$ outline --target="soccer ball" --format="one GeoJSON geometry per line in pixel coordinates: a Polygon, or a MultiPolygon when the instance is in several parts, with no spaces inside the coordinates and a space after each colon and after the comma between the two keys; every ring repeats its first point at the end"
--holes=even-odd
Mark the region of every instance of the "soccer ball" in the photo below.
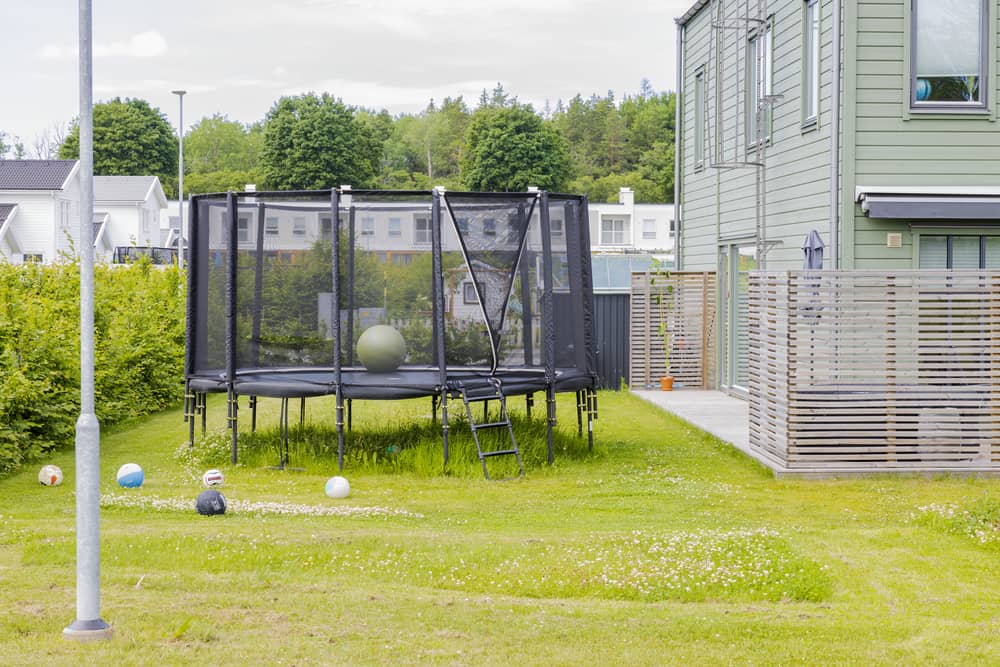
{"type": "Polygon", "coordinates": [[[225,513],[226,509],[226,501],[224,496],[218,490],[210,489],[199,494],[196,501],[196,509],[199,514],[208,516],[211,515],[220,515],[225,513]]]}
{"type": "Polygon", "coordinates": [[[341,476],[333,476],[325,483],[325,492],[328,497],[338,499],[347,497],[350,492],[350,486],[348,480],[341,476]]]}
{"type": "Polygon", "coordinates": [[[61,484],[63,480],[63,474],[60,468],[54,465],[45,465],[40,469],[38,477],[40,484],[47,486],[57,486],[61,484]]]}
{"type": "Polygon", "coordinates": [[[223,473],[217,469],[210,469],[204,473],[202,479],[203,483],[206,487],[221,486],[224,481],[223,473]]]}
{"type": "Polygon", "coordinates": [[[126,488],[136,488],[142,486],[144,479],[144,473],[142,468],[138,464],[128,463],[120,467],[117,474],[117,481],[120,486],[126,488]]]}

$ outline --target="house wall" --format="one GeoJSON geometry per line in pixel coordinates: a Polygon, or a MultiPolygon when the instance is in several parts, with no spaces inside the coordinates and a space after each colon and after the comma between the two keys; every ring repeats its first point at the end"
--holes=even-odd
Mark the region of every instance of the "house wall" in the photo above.
{"type": "Polygon", "coordinates": [[[846,107],[854,131],[853,159],[845,163],[845,268],[911,268],[916,266],[914,240],[909,221],[869,219],[853,200],[854,186],[997,186],[1000,182],[1000,128],[997,123],[998,81],[1000,70],[1000,34],[1000,2],[993,0],[990,4],[988,109],[986,114],[928,114],[909,111],[910,7],[909,0],[884,0],[854,3],[845,17],[849,51],[854,57],[852,82],[847,86],[846,107]],[[902,248],[887,248],[886,233],[899,232],[904,238],[902,248]]]}
{"type": "MultiPolygon", "coordinates": [[[[723,169],[712,167],[713,162],[745,161],[754,156],[747,152],[746,65],[747,31],[739,28],[722,32],[726,66],[717,76],[712,50],[714,43],[711,26],[716,5],[713,1],[688,21],[685,27],[682,78],[681,196],[683,207],[683,269],[688,270],[716,270],[719,244],[729,241],[753,241],[756,234],[756,167],[723,169]],[[702,69],[706,77],[705,119],[695,118],[695,78],[702,69]],[[705,123],[706,158],[702,166],[695,165],[694,134],[698,122],[705,123]]],[[[772,91],[780,98],[774,107],[770,141],[765,158],[766,241],[778,242],[766,255],[768,269],[801,267],[802,259],[801,243],[813,228],[828,242],[829,222],[829,173],[832,10],[830,1],[820,2],[820,95],[817,123],[803,126],[803,41],[805,3],[801,0],[777,0],[767,3],[772,16],[772,91]]],[[[734,19],[746,12],[746,3],[726,2],[726,18],[734,19]]]]}
{"type": "MultiPolygon", "coordinates": [[[[63,193],[50,191],[31,192],[27,191],[21,192],[7,191],[3,194],[5,201],[18,204],[18,209],[14,232],[21,246],[21,255],[42,253],[44,262],[52,262],[57,256],[57,237],[59,226],[58,220],[60,206],[59,202],[62,198],[63,193]]],[[[79,214],[79,201],[75,209],[79,214]]],[[[69,245],[63,242],[62,246],[69,245]]]]}
{"type": "Polygon", "coordinates": [[[628,191],[620,193],[619,203],[590,203],[588,207],[591,244],[593,252],[603,252],[627,250],[634,250],[671,252],[674,247],[674,235],[672,231],[674,220],[674,206],[670,204],[658,204],[634,203],[634,193],[628,191]],[[625,223],[624,237],[621,243],[605,243],[602,234],[603,225],[610,219],[624,219],[625,223]],[[652,238],[646,238],[645,232],[647,220],[651,223],[653,234],[652,238]]]}

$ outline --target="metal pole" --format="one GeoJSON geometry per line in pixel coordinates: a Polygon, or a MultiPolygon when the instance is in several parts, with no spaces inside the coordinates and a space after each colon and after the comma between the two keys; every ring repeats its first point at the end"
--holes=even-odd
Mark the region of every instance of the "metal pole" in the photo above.
{"type": "Polygon", "coordinates": [[[81,412],[76,425],[75,453],[76,467],[77,600],[77,616],[75,621],[63,631],[64,637],[80,641],[110,639],[112,632],[110,626],[100,618],[100,427],[95,412],[94,375],[94,263],[93,240],[93,129],[92,98],[93,91],[92,42],[92,0],[79,0],[79,106],[81,195],[80,222],[81,263],[80,268],[80,333],[81,412]]]}
{"type": "Polygon", "coordinates": [[[184,191],[183,184],[183,134],[184,130],[183,115],[183,97],[187,91],[183,90],[173,90],[171,92],[179,97],[179,123],[178,128],[179,146],[178,191],[179,221],[177,247],[178,249],[178,267],[182,269],[184,267],[183,254],[183,195],[184,191]]]}

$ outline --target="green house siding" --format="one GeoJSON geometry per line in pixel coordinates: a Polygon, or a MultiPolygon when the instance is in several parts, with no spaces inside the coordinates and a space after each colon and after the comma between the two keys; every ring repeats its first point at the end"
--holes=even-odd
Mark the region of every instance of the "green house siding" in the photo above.
{"type": "MultiPolygon", "coordinates": [[[[997,123],[997,86],[1000,56],[997,50],[1000,2],[991,2],[987,73],[989,112],[974,114],[923,114],[909,110],[910,0],[884,0],[856,3],[845,24],[846,31],[854,31],[854,47],[845,54],[853,59],[854,80],[845,82],[854,103],[846,109],[853,114],[853,159],[847,166],[846,197],[853,197],[853,187],[901,186],[911,187],[1000,186],[1000,128],[997,123]]],[[[910,221],[869,219],[858,206],[846,202],[854,214],[843,222],[854,226],[846,238],[853,238],[853,247],[845,251],[845,268],[911,268],[917,265],[910,221]],[[902,233],[902,248],[888,248],[886,235],[891,232],[902,233]]]]}
{"type": "MultiPolygon", "coordinates": [[[[721,138],[725,161],[746,157],[745,61],[735,67],[737,49],[742,62],[749,37],[745,30],[725,31],[726,67],[717,82],[712,49],[711,25],[715,6],[712,2],[685,23],[682,81],[681,197],[683,204],[683,265],[686,270],[716,270],[719,245],[729,241],[754,239],[756,232],[756,167],[721,169],[711,167],[712,150],[721,138]],[[694,150],[695,106],[695,75],[703,67],[707,73],[706,164],[696,170],[694,150]],[[716,125],[716,106],[721,97],[722,137],[716,125]],[[720,98],[716,97],[716,84],[720,85],[720,98]]],[[[773,0],[769,4],[772,20],[772,91],[780,98],[773,109],[770,144],[766,150],[766,241],[775,242],[766,259],[768,268],[793,268],[802,266],[802,240],[814,228],[828,241],[829,217],[831,38],[830,2],[820,2],[820,93],[818,122],[810,128],[803,128],[803,48],[804,0],[773,0]]],[[[736,17],[738,9],[746,10],[744,3],[727,3],[730,20],[736,17]]]]}

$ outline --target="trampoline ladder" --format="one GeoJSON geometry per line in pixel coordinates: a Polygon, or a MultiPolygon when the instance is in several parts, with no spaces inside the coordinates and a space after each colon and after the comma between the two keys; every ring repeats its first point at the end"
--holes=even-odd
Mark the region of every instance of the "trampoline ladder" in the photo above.
{"type": "Polygon", "coordinates": [[[466,410],[468,420],[485,478],[492,479],[489,474],[486,460],[493,457],[504,456],[515,456],[519,471],[516,476],[501,479],[514,479],[522,477],[524,473],[524,468],[507,409],[505,396],[501,390],[499,380],[489,377],[487,386],[479,387],[469,387],[463,384],[459,388],[466,410]],[[480,430],[492,430],[506,428],[510,443],[510,448],[484,451],[479,435],[480,430]],[[472,407],[472,403],[485,402],[496,400],[500,402],[500,417],[499,421],[477,423],[474,418],[472,407]]]}

